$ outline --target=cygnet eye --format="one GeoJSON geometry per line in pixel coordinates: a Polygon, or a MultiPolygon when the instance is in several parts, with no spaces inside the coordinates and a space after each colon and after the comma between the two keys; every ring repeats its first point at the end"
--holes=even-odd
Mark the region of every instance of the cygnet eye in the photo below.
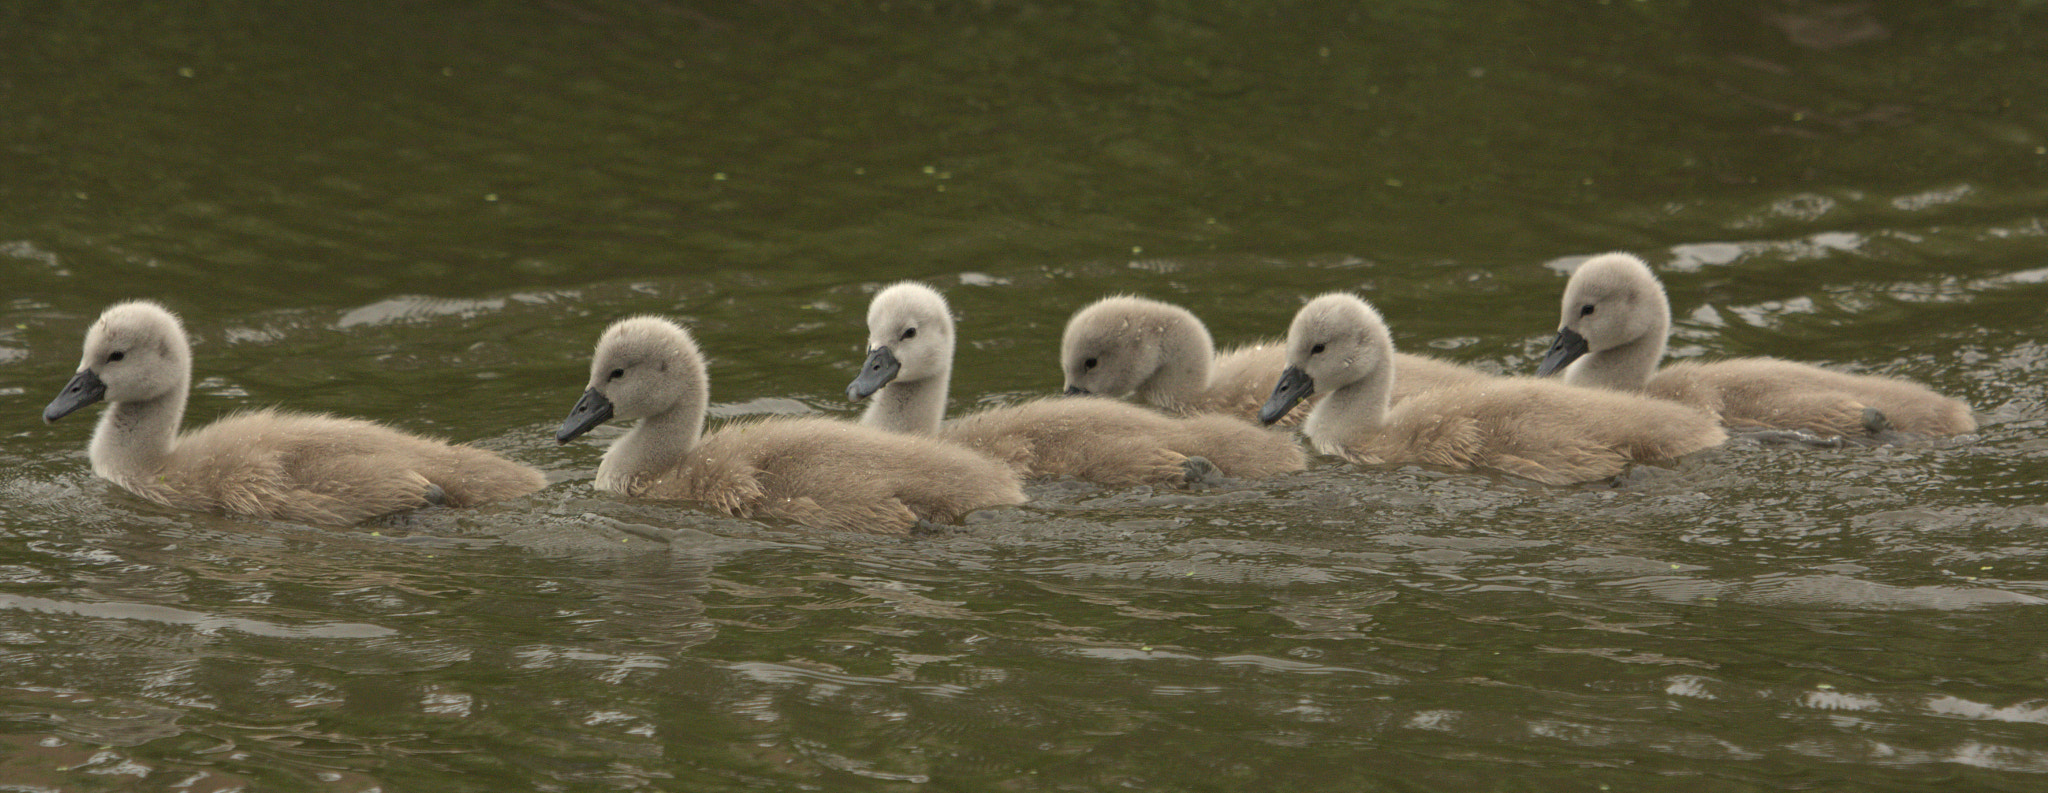
{"type": "Polygon", "coordinates": [[[1083,363],[1085,369],[1094,369],[1098,364],[1098,358],[1088,358],[1083,363]]]}
{"type": "Polygon", "coordinates": [[[608,376],[607,380],[616,380],[624,376],[625,371],[622,367],[611,371],[608,376]]]}
{"type": "Polygon", "coordinates": [[[1583,306],[1579,314],[1581,317],[1588,316],[1594,313],[1595,309],[1594,305],[1588,304],[1583,306]]]}
{"type": "Polygon", "coordinates": [[[1325,345],[1321,343],[1318,343],[1311,348],[1310,353],[1312,355],[1319,354],[1325,351],[1325,345]]]}
{"type": "Polygon", "coordinates": [[[917,335],[917,329],[914,327],[909,327],[904,330],[900,338],[906,340],[913,338],[917,335]]]}
{"type": "Polygon", "coordinates": [[[125,357],[125,352],[121,351],[116,351],[109,354],[107,358],[108,362],[115,362],[123,360],[125,357]]]}

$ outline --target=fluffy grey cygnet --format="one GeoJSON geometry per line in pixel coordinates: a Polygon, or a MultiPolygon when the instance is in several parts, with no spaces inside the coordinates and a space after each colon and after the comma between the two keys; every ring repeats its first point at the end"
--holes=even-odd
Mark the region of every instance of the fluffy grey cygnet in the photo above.
{"type": "Polygon", "coordinates": [[[681,326],[657,316],[621,319],[604,332],[594,353],[587,389],[555,436],[563,444],[610,419],[638,422],[607,450],[597,471],[596,488],[630,496],[699,502],[735,517],[783,519],[822,529],[888,534],[908,533],[922,521],[947,524],[976,509],[1026,502],[1018,477],[1002,463],[958,446],[826,418],[771,419],[736,421],[707,436],[703,430],[710,389],[703,358],[693,337],[681,326]]]}
{"type": "Polygon", "coordinates": [[[943,295],[923,284],[906,281],[883,290],[872,300],[868,314],[869,354],[859,377],[847,387],[850,399],[873,399],[861,420],[869,426],[939,438],[992,454],[1028,477],[1070,476],[1110,485],[1182,485],[1205,478],[1208,466],[1229,477],[1258,478],[1305,468],[1306,456],[1291,436],[1262,429],[1242,419],[1220,415],[1170,416],[1107,397],[1056,397],[978,411],[948,422],[943,422],[956,342],[954,321],[943,295]]]}
{"type": "MultiPolygon", "coordinates": [[[[1218,352],[1204,323],[1184,307],[1136,296],[1112,296],[1086,306],[1072,315],[1063,333],[1061,359],[1068,394],[1094,394],[1117,398],[1132,396],[1167,411],[1181,414],[1218,413],[1246,418],[1255,417],[1268,398],[1272,384],[1287,364],[1285,346],[1279,341],[1263,341],[1218,352]]],[[[1452,383],[1477,381],[1492,375],[1426,356],[1396,353],[1397,384],[1393,399],[1397,404],[1412,394],[1452,383]]],[[[1313,398],[1275,423],[1292,426],[1299,423],[1313,404],[1313,398]]]]}
{"type": "Polygon", "coordinates": [[[88,330],[80,370],[43,412],[50,423],[96,401],[109,402],[93,434],[89,455],[95,473],[148,500],[181,509],[328,525],[348,525],[381,515],[433,505],[464,507],[526,494],[546,484],[541,472],[489,451],[410,434],[370,421],[265,409],[237,414],[182,435],[178,433],[188,396],[192,367],[189,340],[178,318],[158,303],[136,300],[109,307],[88,330]]]}
{"type": "Polygon", "coordinates": [[[1261,417],[1273,421],[1310,393],[1325,393],[1301,426],[1317,451],[1366,464],[1420,463],[1454,470],[1483,469],[1507,473],[1549,484],[1570,484],[1618,475],[1632,462],[1671,459],[1723,443],[1727,436],[1714,418],[1691,407],[1630,394],[1572,388],[1556,382],[1529,378],[1492,378],[1468,384],[1453,384],[1419,393],[1395,407],[1390,397],[1397,380],[1392,339],[1380,315],[1368,302],[1348,293],[1329,293],[1311,301],[1295,316],[1286,340],[1287,364],[1261,417]]]}
{"type": "Polygon", "coordinates": [[[1806,364],[1765,357],[1677,363],[1661,368],[1670,327],[1670,306],[1662,283],[1641,259],[1628,253],[1609,253],[1585,261],[1570,276],[1563,295],[1560,329],[1538,376],[1562,372],[1565,384],[1638,393],[1680,402],[1716,414],[1728,427],[1799,430],[1827,437],[1858,437],[1890,429],[1917,435],[1944,436],[1972,432],[1978,426],[1967,404],[1904,379],[1837,372],[1806,364]]]}

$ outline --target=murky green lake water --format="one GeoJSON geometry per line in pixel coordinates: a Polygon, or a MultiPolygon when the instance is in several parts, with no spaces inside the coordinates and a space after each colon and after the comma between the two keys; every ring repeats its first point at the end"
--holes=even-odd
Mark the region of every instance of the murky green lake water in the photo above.
{"type": "Polygon", "coordinates": [[[1508,3],[690,3],[661,0],[158,6],[85,0],[0,7],[0,413],[10,417],[0,451],[0,790],[2042,790],[2048,779],[2048,128],[2048,8],[2039,3],[1520,2],[1508,3]],[[1306,296],[1355,288],[1383,308],[1401,345],[1497,371],[1530,372],[1555,326],[1563,272],[1580,257],[1620,248],[1645,255],[1672,290],[1678,356],[1773,355],[1919,379],[1975,405],[1983,432],[1948,442],[1818,450],[1743,443],[1597,485],[1557,488],[1486,475],[1318,464],[1304,474],[1189,493],[1040,483],[1030,505],[978,514],[953,535],[905,539],[823,534],[597,494],[588,484],[606,437],[558,448],[549,435],[581,391],[591,345],[610,320],[649,311],[686,319],[711,355],[716,415],[854,412],[842,392],[860,362],[866,299],[882,283],[916,277],[947,291],[963,324],[955,410],[1057,390],[1057,336],[1070,311],[1106,293],[1134,292],[1187,304],[1227,343],[1280,334],[1306,296]],[[44,426],[37,414],[76,368],[83,329],[107,303],[152,296],[182,312],[198,346],[191,422],[267,404],[356,415],[492,447],[549,471],[553,486],[514,502],[339,531],[164,511],[94,479],[84,455],[90,416],[44,426]]]}

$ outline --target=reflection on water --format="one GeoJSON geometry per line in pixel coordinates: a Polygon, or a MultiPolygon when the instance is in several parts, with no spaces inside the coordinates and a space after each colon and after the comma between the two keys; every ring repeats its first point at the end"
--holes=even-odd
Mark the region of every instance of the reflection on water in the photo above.
{"type": "Polygon", "coordinates": [[[1,94],[0,179],[0,402],[15,419],[0,459],[0,787],[34,790],[1159,789],[2031,789],[2048,769],[2041,606],[2048,597],[2048,347],[2043,120],[2020,100],[2041,93],[2027,50],[2038,7],[1523,2],[1481,12],[1432,4],[731,6],[574,0],[520,7],[426,3],[378,12],[267,8],[257,29],[237,1],[157,11],[87,2],[0,9],[23,66],[1,94]],[[1979,436],[1877,448],[1809,448],[1744,442],[1593,485],[1553,489],[1510,478],[1318,462],[1305,473],[1190,492],[1039,482],[1029,505],[983,512],[937,537],[832,536],[593,492],[600,443],[556,446],[549,433],[580,390],[597,333],[619,316],[657,312],[689,322],[710,357],[715,420],[794,412],[842,415],[870,294],[888,281],[919,277],[945,291],[965,326],[955,410],[1056,390],[1056,341],[1069,311],[1107,293],[1136,292],[1188,305],[1228,344],[1279,335],[1306,295],[1355,288],[1380,305],[1401,344],[1497,372],[1531,372],[1553,330],[1564,270],[1614,248],[1642,253],[1672,291],[1677,356],[1777,355],[1923,380],[1978,407],[1979,436]],[[548,490],[474,511],[429,510],[344,532],[180,513],[140,501],[90,475],[85,426],[33,418],[73,371],[85,326],[107,302],[146,294],[177,307],[195,336],[194,421],[267,405],[362,416],[490,447],[549,472],[548,490]]]}

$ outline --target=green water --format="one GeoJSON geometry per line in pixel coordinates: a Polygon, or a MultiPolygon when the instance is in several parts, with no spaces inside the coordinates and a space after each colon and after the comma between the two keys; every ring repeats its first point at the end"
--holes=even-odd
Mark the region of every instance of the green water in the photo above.
{"type": "Polygon", "coordinates": [[[2048,313],[2048,7],[2036,2],[1010,3],[686,3],[645,0],[332,4],[28,2],[0,9],[0,412],[13,417],[0,448],[0,790],[2037,790],[2048,784],[2048,313]],[[1040,483],[1027,506],[979,514],[953,535],[908,539],[822,534],[594,493],[588,480],[611,430],[563,447],[549,436],[581,391],[596,334],[617,317],[656,312],[687,320],[711,355],[715,414],[853,413],[842,393],[860,363],[866,298],[890,280],[921,278],[947,292],[962,323],[954,409],[1057,390],[1057,337],[1068,313],[1102,294],[1134,292],[1187,304],[1227,343],[1280,334],[1305,297],[1352,288],[1379,304],[1402,346],[1501,372],[1530,372],[1555,326],[1563,271],[1580,257],[1621,248],[1649,258],[1672,291],[1678,356],[1774,355],[1918,379],[1975,405],[1983,432],[1942,443],[1834,450],[1739,444],[1595,485],[1552,489],[1505,477],[1318,463],[1307,473],[1191,493],[1040,483]],[[107,303],[152,296],[181,311],[197,343],[192,422],[259,405],[343,413],[485,445],[547,470],[555,485],[526,499],[341,531],[164,511],[94,479],[84,455],[91,417],[36,419],[75,368],[83,329],[107,303]]]}

